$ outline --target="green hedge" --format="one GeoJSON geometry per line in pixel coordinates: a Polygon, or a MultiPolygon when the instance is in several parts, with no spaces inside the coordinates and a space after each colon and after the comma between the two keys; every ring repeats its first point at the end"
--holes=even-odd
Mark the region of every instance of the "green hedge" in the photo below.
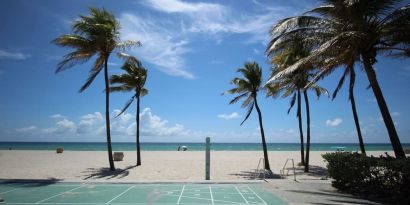
{"type": "Polygon", "coordinates": [[[332,183],[337,189],[354,194],[372,198],[378,198],[382,200],[386,200],[393,203],[404,204],[410,204],[410,158],[397,159],[386,154],[386,156],[374,157],[366,157],[359,153],[342,152],[328,153],[321,156],[328,162],[327,167],[328,176],[334,179],[332,183]]]}

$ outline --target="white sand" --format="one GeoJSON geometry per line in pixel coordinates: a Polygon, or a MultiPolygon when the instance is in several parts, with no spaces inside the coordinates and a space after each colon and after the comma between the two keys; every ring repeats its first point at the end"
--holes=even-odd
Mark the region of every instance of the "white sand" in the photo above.
{"type": "MultiPolygon", "coordinates": [[[[125,156],[124,161],[119,162],[115,162],[117,171],[113,173],[105,171],[108,166],[108,161],[107,152],[99,151],[66,151],[62,154],[56,154],[55,151],[34,151],[0,150],[0,179],[56,179],[70,181],[119,181],[123,182],[140,181],[199,181],[204,180],[205,151],[189,151],[185,152],[169,151],[142,151],[142,166],[127,168],[134,165],[136,161],[136,153],[132,151],[124,152],[125,156]]],[[[261,151],[211,151],[211,180],[221,181],[226,180],[248,180],[249,173],[256,169],[259,158],[263,155],[261,151]]],[[[272,171],[277,175],[288,157],[295,159],[295,163],[299,162],[300,156],[300,152],[296,151],[269,151],[269,158],[272,171]]],[[[326,152],[313,151],[310,155],[310,161],[313,173],[322,172],[326,164],[320,155],[326,152]]],[[[321,177],[314,174],[307,175],[302,173],[298,178],[321,177]]],[[[368,154],[377,155],[383,154],[385,152],[368,152],[368,154]]],[[[297,171],[301,173],[301,166],[297,171]]],[[[394,155],[390,151],[389,154],[394,155]]]]}

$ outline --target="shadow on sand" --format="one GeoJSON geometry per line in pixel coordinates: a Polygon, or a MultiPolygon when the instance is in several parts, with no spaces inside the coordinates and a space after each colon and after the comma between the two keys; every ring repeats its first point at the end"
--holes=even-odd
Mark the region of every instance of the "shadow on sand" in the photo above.
{"type": "Polygon", "coordinates": [[[257,170],[252,170],[250,171],[242,171],[239,173],[235,173],[229,174],[229,175],[241,177],[241,178],[249,180],[256,180],[263,179],[263,174],[265,174],[265,179],[278,179],[282,178],[279,176],[281,175],[275,174],[273,172],[265,170],[265,173],[259,173],[255,171],[257,170]]]}
{"type": "MultiPolygon", "coordinates": [[[[318,166],[310,165],[309,168],[309,172],[304,172],[304,166],[299,166],[295,167],[296,176],[297,175],[304,175],[321,178],[327,176],[327,172],[326,168],[318,166]]],[[[291,175],[293,175],[293,168],[287,168],[285,169],[285,173],[287,172],[291,175]]]]}
{"type": "Polygon", "coordinates": [[[93,179],[103,179],[101,178],[110,179],[116,178],[118,179],[123,178],[129,175],[129,170],[138,166],[134,165],[131,165],[133,166],[129,166],[124,169],[116,169],[113,171],[112,171],[108,168],[88,168],[86,171],[82,172],[85,176],[84,180],[93,179]]]}

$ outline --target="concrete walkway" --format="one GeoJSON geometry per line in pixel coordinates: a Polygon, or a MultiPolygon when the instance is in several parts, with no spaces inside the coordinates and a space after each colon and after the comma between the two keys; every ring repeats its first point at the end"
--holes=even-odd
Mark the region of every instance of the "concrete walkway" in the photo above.
{"type": "Polygon", "coordinates": [[[371,202],[367,200],[361,199],[351,195],[339,193],[337,191],[334,187],[331,186],[331,181],[329,180],[312,179],[300,180],[296,182],[290,179],[268,179],[266,185],[267,189],[290,204],[293,205],[305,205],[310,204],[319,205],[348,204],[346,205],[358,204],[371,205],[380,203],[371,202]]]}

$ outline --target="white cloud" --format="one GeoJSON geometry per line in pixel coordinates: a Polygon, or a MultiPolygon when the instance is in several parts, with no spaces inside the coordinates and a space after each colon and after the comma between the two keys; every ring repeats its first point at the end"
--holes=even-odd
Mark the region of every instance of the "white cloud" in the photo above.
{"type": "Polygon", "coordinates": [[[217,117],[223,119],[227,120],[236,119],[240,117],[240,115],[236,112],[234,112],[230,114],[221,114],[217,115],[217,117]]]}
{"type": "Polygon", "coordinates": [[[130,12],[122,13],[120,17],[122,38],[126,39],[139,40],[143,45],[132,50],[132,53],[144,60],[156,66],[156,68],[169,75],[182,77],[189,79],[194,79],[195,77],[185,60],[184,55],[191,51],[189,44],[199,34],[216,40],[216,43],[221,43],[225,34],[246,34],[250,36],[248,42],[257,42],[266,43],[268,38],[268,32],[273,23],[277,21],[282,15],[286,15],[284,9],[276,8],[264,8],[256,14],[238,14],[238,11],[233,10],[229,7],[217,3],[189,2],[178,0],[144,0],[141,4],[153,10],[163,13],[163,15],[157,15],[155,18],[148,15],[135,14],[130,12]]]}
{"type": "Polygon", "coordinates": [[[330,119],[326,120],[326,125],[331,126],[337,126],[339,125],[344,121],[340,118],[336,118],[332,120],[333,119],[330,119]]]}
{"type": "Polygon", "coordinates": [[[57,119],[66,118],[66,117],[60,114],[54,114],[50,116],[50,118],[57,119]]]}
{"type": "MultiPolygon", "coordinates": [[[[179,124],[172,125],[168,125],[168,121],[162,119],[158,116],[157,116],[152,113],[150,108],[145,108],[141,114],[140,115],[141,122],[141,126],[140,130],[142,135],[151,136],[179,136],[186,135],[188,131],[185,129],[183,125],[179,124]]],[[[127,130],[129,134],[134,134],[135,132],[135,123],[134,123],[129,126],[127,130]]]]}
{"type": "Polygon", "coordinates": [[[392,112],[391,115],[394,116],[400,116],[400,113],[398,112],[392,112]]]}
{"type": "Polygon", "coordinates": [[[61,120],[56,122],[55,126],[50,128],[46,128],[42,130],[42,131],[46,133],[61,134],[71,133],[75,131],[76,129],[76,125],[74,122],[67,119],[63,119],[61,120]]]}
{"type": "Polygon", "coordinates": [[[25,127],[16,129],[17,132],[30,132],[38,130],[37,129],[37,127],[33,125],[31,126],[25,127]]]}
{"type": "Polygon", "coordinates": [[[218,38],[216,42],[221,41],[219,35],[226,33],[238,33],[243,34],[245,33],[251,35],[250,42],[257,42],[261,41],[266,42],[268,38],[268,32],[273,23],[280,19],[282,17],[288,15],[289,8],[274,7],[264,7],[263,9],[259,9],[259,14],[237,14],[239,12],[223,5],[215,3],[208,3],[198,2],[194,3],[177,0],[146,0],[144,4],[155,10],[171,14],[179,14],[183,19],[184,30],[194,33],[200,33],[218,38]]]}
{"type": "Polygon", "coordinates": [[[155,9],[169,13],[189,13],[194,15],[195,14],[199,12],[205,12],[220,13],[223,8],[220,4],[206,3],[198,2],[200,3],[194,3],[186,2],[178,0],[149,0],[145,3],[155,9]]]}
{"type": "Polygon", "coordinates": [[[26,54],[18,52],[16,52],[14,53],[3,50],[0,50],[0,59],[4,59],[19,60],[25,60],[31,57],[31,55],[30,54],[26,54]]]}
{"type": "Polygon", "coordinates": [[[171,29],[175,25],[160,25],[165,23],[157,20],[146,18],[141,18],[135,15],[129,13],[125,13],[121,15],[120,21],[122,26],[122,34],[124,39],[139,40],[142,44],[142,46],[134,49],[133,52],[138,56],[152,64],[157,66],[157,68],[169,75],[183,77],[189,79],[193,79],[194,75],[186,70],[185,62],[182,56],[190,50],[187,47],[188,41],[183,38],[180,34],[180,31],[175,31],[171,29]]]}
{"type": "Polygon", "coordinates": [[[102,122],[103,118],[100,112],[95,112],[92,114],[87,114],[81,117],[81,119],[79,123],[78,124],[76,131],[78,133],[86,133],[93,129],[93,126],[97,123],[102,122]]]}
{"type": "MultiPolygon", "coordinates": [[[[78,137],[87,136],[87,140],[95,139],[99,139],[99,137],[105,135],[105,121],[102,114],[99,112],[95,112],[89,114],[83,115],[77,122],[69,120],[61,114],[56,114],[51,116],[56,120],[55,124],[47,128],[39,128],[34,125],[17,129],[14,131],[22,133],[33,132],[33,134],[44,135],[54,135],[52,134],[65,135],[73,139],[83,139],[78,137]]],[[[167,121],[152,113],[151,108],[145,108],[140,115],[141,122],[140,127],[140,132],[141,136],[162,137],[176,137],[187,136],[190,131],[180,124],[171,124],[167,121]]],[[[125,112],[121,115],[117,117],[121,110],[115,109],[111,114],[111,133],[115,138],[127,141],[134,138],[136,130],[136,122],[135,115],[125,112]]]]}

